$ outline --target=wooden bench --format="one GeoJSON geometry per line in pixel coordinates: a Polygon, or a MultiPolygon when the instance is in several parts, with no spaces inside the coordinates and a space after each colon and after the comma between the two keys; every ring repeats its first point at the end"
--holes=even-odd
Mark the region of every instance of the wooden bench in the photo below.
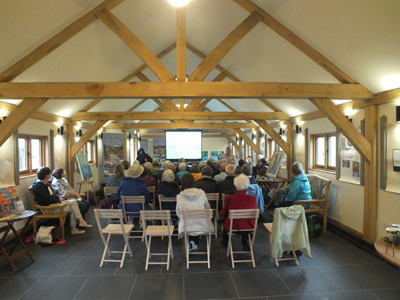
{"type": "Polygon", "coordinates": [[[62,239],[65,239],[65,232],[64,227],[66,218],[68,213],[62,210],[65,206],[65,204],[56,204],[49,206],[41,206],[36,203],[34,194],[32,185],[29,189],[31,198],[31,202],[32,210],[34,211],[38,211],[39,213],[33,216],[33,233],[36,234],[37,230],[37,220],[40,219],[59,219],[60,223],[60,226],[62,230],[62,239]]]}
{"type": "Polygon", "coordinates": [[[312,200],[298,200],[298,204],[304,206],[306,214],[311,213],[318,213],[322,214],[323,218],[323,231],[326,232],[327,228],[327,218],[329,199],[329,190],[331,182],[332,181],[317,175],[309,174],[307,176],[309,180],[311,188],[311,192],[312,200]]]}

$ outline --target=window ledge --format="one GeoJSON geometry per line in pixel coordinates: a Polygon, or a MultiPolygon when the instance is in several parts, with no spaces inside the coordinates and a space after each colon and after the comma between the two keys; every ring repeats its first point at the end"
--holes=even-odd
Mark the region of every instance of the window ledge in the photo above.
{"type": "Polygon", "coordinates": [[[333,171],[329,170],[315,168],[311,168],[308,170],[315,171],[316,171],[329,174],[336,174],[336,170],[331,170],[333,171]]]}
{"type": "Polygon", "coordinates": [[[34,177],[38,177],[37,176],[36,172],[35,174],[26,174],[28,175],[22,174],[18,177],[21,179],[22,179],[34,177]]]}

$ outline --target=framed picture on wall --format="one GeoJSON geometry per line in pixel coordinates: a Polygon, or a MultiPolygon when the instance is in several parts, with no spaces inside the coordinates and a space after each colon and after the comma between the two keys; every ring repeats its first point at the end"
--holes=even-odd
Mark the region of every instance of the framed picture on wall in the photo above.
{"type": "Polygon", "coordinates": [[[400,172],[400,149],[393,149],[393,167],[394,171],[399,172],[400,172]]]}

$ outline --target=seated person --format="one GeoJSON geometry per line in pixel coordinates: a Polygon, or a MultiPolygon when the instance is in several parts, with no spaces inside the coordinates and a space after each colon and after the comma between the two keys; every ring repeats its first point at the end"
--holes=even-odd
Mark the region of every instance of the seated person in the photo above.
{"type": "Polygon", "coordinates": [[[213,170],[209,166],[205,166],[207,167],[204,167],[201,174],[202,174],[201,179],[195,182],[194,187],[201,189],[206,193],[217,193],[217,185],[216,181],[212,178],[213,170]]]}
{"type": "Polygon", "coordinates": [[[251,170],[249,164],[245,163],[247,164],[242,165],[241,172],[243,174],[247,175],[249,177],[250,183],[251,184],[256,184],[256,181],[253,175],[251,174],[251,170]]]}
{"type": "Polygon", "coordinates": [[[144,166],[144,168],[143,172],[140,177],[146,184],[146,186],[156,186],[156,182],[155,178],[149,175],[149,170],[150,170],[152,165],[151,164],[150,162],[146,162],[143,166],[144,166]]]}
{"type": "Polygon", "coordinates": [[[219,166],[220,172],[219,174],[214,176],[214,180],[217,182],[224,180],[226,178],[227,174],[225,173],[226,163],[221,163],[219,166]]]}
{"type": "MultiPolygon", "coordinates": [[[[122,181],[125,176],[125,171],[124,166],[123,164],[119,164],[115,166],[114,171],[114,176],[111,176],[110,180],[107,184],[107,187],[119,187],[122,181]]],[[[129,167],[128,168],[129,170],[129,167]]]]}
{"type": "Polygon", "coordinates": [[[180,170],[176,173],[176,177],[177,175],[180,181],[182,177],[182,176],[187,173],[188,173],[186,164],[183,162],[181,162],[178,167],[179,169],[180,170]]]}
{"type": "MultiPolygon", "coordinates": [[[[156,196],[157,202],[158,204],[158,195],[162,195],[166,197],[176,197],[181,191],[180,187],[177,182],[174,181],[175,177],[175,174],[171,171],[173,170],[167,170],[163,172],[162,177],[162,181],[159,186],[158,185],[156,196]]],[[[162,209],[165,210],[176,210],[176,205],[171,203],[164,203],[162,209]]]]}
{"type": "MultiPolygon", "coordinates": [[[[120,186],[118,190],[118,196],[117,196],[120,201],[119,206],[120,209],[124,209],[122,202],[122,196],[138,196],[145,195],[145,210],[150,210],[151,208],[149,205],[150,198],[150,194],[144,181],[140,177],[144,170],[144,167],[139,164],[139,161],[136,160],[133,165],[129,168],[128,172],[128,176],[123,179],[120,186]]],[[[138,216],[141,209],[143,209],[141,204],[126,204],[126,210],[130,212],[138,212],[136,213],[131,213],[128,215],[134,216],[138,216]]]]}
{"type": "Polygon", "coordinates": [[[157,158],[153,158],[152,167],[150,172],[150,176],[151,176],[157,179],[160,175],[161,171],[160,166],[160,164],[157,158]]]}
{"type": "MultiPolygon", "coordinates": [[[[182,175],[182,191],[177,197],[177,202],[176,209],[179,220],[178,230],[181,237],[183,236],[184,232],[184,226],[182,218],[183,216],[183,211],[186,209],[210,209],[210,205],[205,194],[203,190],[195,188],[194,185],[195,181],[193,175],[189,173],[182,175]]],[[[200,230],[197,232],[191,232],[189,236],[189,251],[194,251],[198,249],[199,237],[205,231],[200,231],[205,228],[212,229],[210,230],[214,231],[213,225],[211,224],[212,228],[207,227],[208,224],[202,221],[195,220],[191,220],[185,223],[188,230],[200,230]]]]}
{"type": "Polygon", "coordinates": [[[245,163],[246,162],[242,159],[241,158],[238,162],[238,166],[237,166],[235,171],[235,175],[238,175],[243,173],[242,171],[242,167],[245,163]]]}
{"type": "MultiPolygon", "coordinates": [[[[242,174],[234,179],[234,183],[236,190],[233,195],[227,195],[225,199],[225,203],[220,215],[224,216],[226,212],[228,217],[227,217],[224,223],[223,238],[223,244],[227,246],[229,237],[228,234],[230,227],[229,211],[237,209],[255,209],[257,208],[255,196],[249,195],[247,194],[247,190],[249,186],[249,179],[246,175],[242,174]]],[[[253,229],[255,224],[254,223],[254,219],[239,219],[233,221],[233,229],[237,230],[244,229],[253,229]]],[[[249,251],[250,249],[248,241],[248,236],[249,232],[245,231],[235,233],[241,236],[243,249],[245,251],[249,251]]]]}
{"type": "Polygon", "coordinates": [[[218,182],[217,184],[217,188],[218,192],[222,194],[222,193],[229,194],[234,194],[236,190],[234,183],[235,173],[235,167],[233,164],[229,164],[225,169],[227,176],[224,180],[218,182]]]}
{"type": "MultiPolygon", "coordinates": [[[[259,209],[259,215],[261,216],[264,211],[264,200],[263,193],[261,187],[257,184],[249,184],[249,186],[247,190],[247,194],[255,196],[256,200],[256,204],[258,209],[259,209]]],[[[259,218],[261,219],[260,221],[264,218],[259,218]]]]}
{"type": "Polygon", "coordinates": [[[212,158],[209,158],[206,163],[206,166],[210,167],[212,169],[212,173],[213,172],[211,177],[213,177],[218,174],[219,174],[219,169],[218,169],[214,166],[214,162],[212,158]]]}
{"type": "Polygon", "coordinates": [[[259,176],[265,176],[268,169],[268,163],[266,159],[264,158],[262,158],[257,166],[257,173],[255,173],[259,176]]]}
{"type": "Polygon", "coordinates": [[[90,206],[90,201],[82,200],[80,195],[74,191],[73,187],[69,184],[67,180],[65,171],[61,168],[56,168],[52,173],[53,179],[51,184],[56,196],[60,198],[61,197],[67,200],[72,198],[79,199],[77,202],[82,218],[85,218],[85,216],[88,211],[90,206]]]}
{"type": "Polygon", "coordinates": [[[193,175],[195,181],[200,180],[202,175],[200,172],[200,168],[198,164],[192,164],[191,168],[190,169],[190,174],[192,174],[192,177],[193,175]]]}
{"type": "MultiPolygon", "coordinates": [[[[283,202],[282,202],[277,206],[283,207],[287,206],[296,205],[298,200],[312,200],[311,193],[311,189],[309,181],[307,176],[303,172],[303,168],[302,164],[298,162],[294,162],[291,168],[291,171],[294,177],[291,183],[289,191],[283,202]]],[[[279,189],[277,192],[283,193],[287,192],[283,189],[279,189]]]]}
{"type": "Polygon", "coordinates": [[[124,160],[122,163],[124,170],[124,177],[126,177],[128,172],[129,166],[130,168],[130,164],[129,162],[124,160]]]}
{"type": "Polygon", "coordinates": [[[37,174],[38,180],[34,181],[32,184],[35,200],[38,205],[45,206],[50,206],[56,204],[66,204],[63,211],[70,213],[70,219],[71,235],[83,234],[86,231],[76,228],[77,220],[79,221],[79,227],[92,227],[92,225],[88,224],[83,218],[81,214],[76,200],[65,200],[64,198],[55,196],[54,192],[48,182],[51,178],[51,170],[47,167],[43,167],[39,169],[37,174]]]}

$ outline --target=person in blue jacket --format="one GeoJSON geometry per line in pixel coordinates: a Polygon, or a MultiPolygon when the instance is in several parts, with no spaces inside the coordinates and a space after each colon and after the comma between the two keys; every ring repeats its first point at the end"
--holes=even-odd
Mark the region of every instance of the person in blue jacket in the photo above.
{"type": "Polygon", "coordinates": [[[289,191],[285,199],[279,206],[287,206],[296,205],[298,200],[312,200],[311,193],[311,189],[309,181],[307,176],[303,172],[303,168],[302,164],[298,162],[294,162],[291,168],[291,171],[294,176],[294,178],[291,183],[289,191]]]}
{"type": "Polygon", "coordinates": [[[151,210],[151,207],[149,206],[150,194],[144,181],[140,177],[144,170],[144,167],[140,165],[139,161],[136,160],[132,166],[129,169],[127,173],[127,177],[123,178],[118,190],[119,208],[121,209],[126,209],[127,212],[138,212],[127,214],[133,216],[138,216],[140,211],[143,210],[141,204],[127,204],[125,208],[123,207],[122,202],[122,196],[138,196],[145,195],[145,210],[151,210]]]}

